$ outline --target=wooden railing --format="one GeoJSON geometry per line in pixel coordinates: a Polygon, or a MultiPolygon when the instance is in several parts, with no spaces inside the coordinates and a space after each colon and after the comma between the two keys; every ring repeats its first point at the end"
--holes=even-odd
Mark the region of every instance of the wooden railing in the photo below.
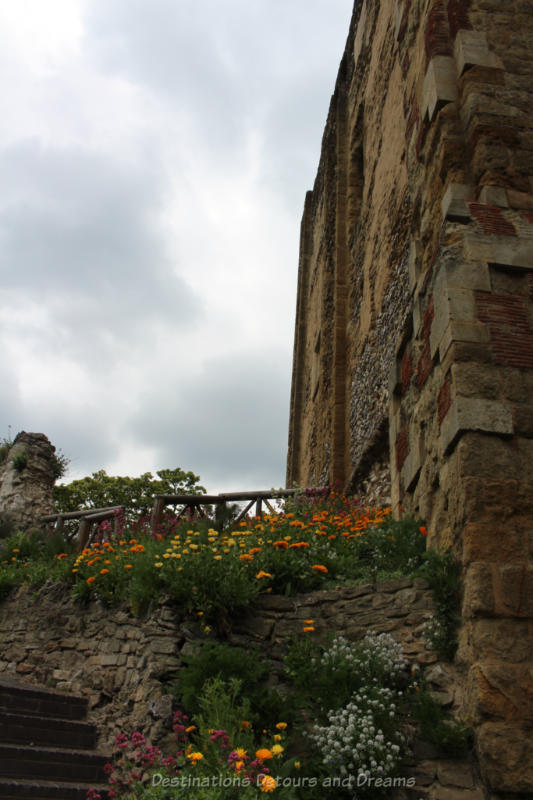
{"type": "MultiPolygon", "coordinates": [[[[219,493],[218,495],[172,495],[168,494],[156,495],[152,512],[151,523],[153,531],[161,522],[164,508],[168,505],[182,505],[183,507],[177,515],[177,519],[188,513],[192,516],[195,512],[202,516],[208,516],[207,510],[203,507],[209,505],[216,505],[220,515],[229,503],[248,501],[247,505],[240,512],[234,521],[238,522],[244,518],[255,503],[255,516],[262,516],[263,503],[271,513],[276,513],[269,501],[291,497],[301,493],[301,489],[279,490],[266,490],[242,492],[219,493]]],[[[307,492],[323,492],[325,489],[308,489],[307,492]]]]}
{"type": "MultiPolygon", "coordinates": [[[[225,511],[229,504],[244,502],[248,503],[232,521],[237,522],[242,520],[255,504],[255,516],[262,516],[264,505],[272,514],[277,512],[269,501],[284,499],[301,493],[301,489],[272,490],[220,493],[216,495],[168,494],[155,495],[151,518],[151,529],[156,530],[162,521],[165,507],[171,505],[183,507],[175,513],[178,520],[187,514],[192,518],[196,514],[201,517],[210,517],[211,513],[209,506],[216,506],[214,525],[222,525],[225,518],[225,511]]],[[[92,524],[114,519],[114,534],[120,536],[124,509],[120,506],[103,508],[68,512],[62,512],[41,517],[41,523],[54,523],[55,531],[64,531],[64,522],[78,520],[79,524],[76,538],[78,550],[83,550],[90,541],[92,524]]],[[[326,489],[306,489],[308,494],[325,492],[326,489]]],[[[69,538],[74,538],[74,533],[69,538]]]]}
{"type": "MultiPolygon", "coordinates": [[[[77,546],[80,551],[85,548],[90,539],[92,525],[107,520],[114,519],[114,532],[117,536],[120,532],[119,527],[119,522],[124,511],[122,506],[110,507],[52,514],[41,517],[41,522],[46,523],[54,523],[54,530],[59,531],[64,531],[64,521],[72,521],[79,520],[79,525],[77,535],[77,546]]],[[[74,538],[73,534],[70,538],[74,538]]]]}

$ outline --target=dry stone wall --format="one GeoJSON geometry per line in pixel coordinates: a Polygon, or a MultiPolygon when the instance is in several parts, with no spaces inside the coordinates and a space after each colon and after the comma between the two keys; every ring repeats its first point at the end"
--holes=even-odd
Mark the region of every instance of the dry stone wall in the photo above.
{"type": "MultiPolygon", "coordinates": [[[[128,608],[109,609],[95,603],[83,608],[73,600],[67,587],[44,586],[37,594],[31,588],[21,587],[0,605],[0,675],[19,678],[89,697],[92,721],[98,724],[101,748],[109,751],[118,732],[140,730],[155,743],[167,734],[171,706],[167,682],[178,678],[182,657],[192,653],[204,636],[197,617],[185,617],[168,604],[162,603],[146,618],[133,617],[128,608]]],[[[427,647],[421,635],[422,626],[432,613],[431,594],[423,580],[397,579],[374,585],[342,588],[293,597],[262,596],[252,611],[240,617],[233,627],[231,641],[235,646],[255,649],[272,665],[271,684],[280,684],[283,658],[289,636],[303,632],[304,619],[314,618],[315,635],[323,640],[333,630],[355,640],[368,631],[390,632],[402,645],[409,660],[420,665],[434,664],[438,659],[427,647]]]]}

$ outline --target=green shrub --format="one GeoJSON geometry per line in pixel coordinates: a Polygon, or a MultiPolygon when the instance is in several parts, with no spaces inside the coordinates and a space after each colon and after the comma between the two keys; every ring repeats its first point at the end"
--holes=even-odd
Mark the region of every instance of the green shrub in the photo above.
{"type": "Polygon", "coordinates": [[[28,461],[28,457],[26,453],[18,453],[13,457],[12,462],[13,468],[19,473],[23,472],[23,470],[27,467],[28,461]]]}
{"type": "Polygon", "coordinates": [[[471,744],[471,732],[467,726],[455,720],[449,711],[442,706],[428,691],[422,687],[413,698],[410,707],[411,713],[418,724],[421,738],[429,742],[443,755],[456,758],[465,756],[471,744]]]}
{"type": "Polygon", "coordinates": [[[441,658],[451,661],[454,657],[457,647],[457,628],[460,618],[461,566],[450,553],[439,553],[435,551],[428,551],[424,556],[424,561],[417,574],[427,579],[430,585],[434,601],[435,617],[426,625],[426,637],[429,643],[441,658]]]}

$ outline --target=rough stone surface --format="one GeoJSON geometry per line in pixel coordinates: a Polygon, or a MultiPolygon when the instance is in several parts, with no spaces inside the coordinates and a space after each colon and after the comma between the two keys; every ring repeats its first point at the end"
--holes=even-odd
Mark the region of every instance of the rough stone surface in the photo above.
{"type": "Polygon", "coordinates": [[[53,513],[52,490],[55,481],[54,464],[55,449],[44,434],[36,433],[27,433],[23,431],[18,434],[7,454],[4,463],[0,467],[0,512],[11,519],[15,528],[25,530],[38,522],[40,516],[53,513]],[[26,459],[26,465],[20,469],[15,468],[14,459],[26,459]]]}
{"type": "MultiPolygon", "coordinates": [[[[411,514],[425,519],[429,547],[451,551],[463,565],[463,613],[458,660],[463,676],[462,703],[478,728],[476,745],[483,782],[494,798],[515,793],[533,796],[531,697],[533,602],[533,129],[533,15],[529,0],[438,0],[357,3],[328,116],[316,181],[306,200],[302,223],[287,469],[287,482],[303,485],[337,481],[351,493],[388,454],[394,515],[411,514]]],[[[468,787],[443,787],[430,797],[467,797],[468,787]]]]}

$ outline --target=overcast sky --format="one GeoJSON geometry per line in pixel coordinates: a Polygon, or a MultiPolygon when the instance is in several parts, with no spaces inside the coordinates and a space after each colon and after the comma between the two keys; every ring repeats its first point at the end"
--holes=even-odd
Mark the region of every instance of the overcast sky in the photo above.
{"type": "Polygon", "coordinates": [[[104,468],[111,474],[133,475],[178,466],[196,472],[210,492],[277,487],[284,485],[300,223],[305,193],[313,184],[327,112],[348,30],[353,0],[17,0],[0,0],[2,107],[0,134],[0,376],[0,438],[21,430],[42,432],[72,460],[67,481],[104,468]]]}

